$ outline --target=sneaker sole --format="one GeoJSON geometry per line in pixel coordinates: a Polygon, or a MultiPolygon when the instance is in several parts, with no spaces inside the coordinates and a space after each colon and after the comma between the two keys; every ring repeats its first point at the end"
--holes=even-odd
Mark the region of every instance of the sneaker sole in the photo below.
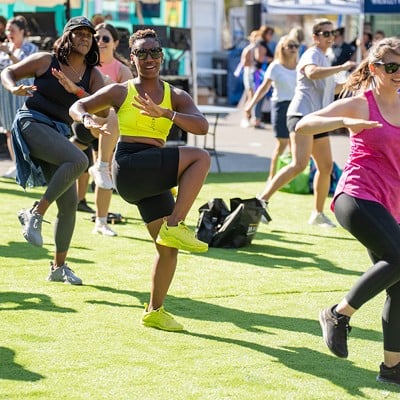
{"type": "Polygon", "coordinates": [[[376,381],[382,383],[386,383],[396,385],[400,386],[400,382],[397,382],[390,380],[384,378],[379,375],[376,377],[376,381]]]}
{"type": "Polygon", "coordinates": [[[349,356],[336,353],[331,349],[328,343],[327,334],[327,327],[326,322],[323,316],[324,311],[321,311],[319,314],[319,321],[322,331],[325,344],[331,352],[331,353],[340,358],[346,358],[349,356]]]}
{"type": "Polygon", "coordinates": [[[178,241],[174,241],[167,242],[162,239],[159,236],[156,241],[157,244],[167,247],[170,247],[190,252],[196,253],[200,253],[207,252],[208,250],[208,245],[199,247],[196,247],[188,246],[178,241]]]}
{"type": "Polygon", "coordinates": [[[184,330],[183,325],[182,327],[172,328],[163,327],[155,323],[149,322],[148,322],[141,320],[141,322],[142,326],[147,327],[155,328],[160,330],[174,332],[180,331],[184,330]]]}

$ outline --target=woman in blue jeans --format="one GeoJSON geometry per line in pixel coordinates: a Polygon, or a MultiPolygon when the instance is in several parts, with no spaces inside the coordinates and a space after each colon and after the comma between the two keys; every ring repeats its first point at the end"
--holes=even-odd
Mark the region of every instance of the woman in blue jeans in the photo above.
{"type": "Polygon", "coordinates": [[[351,328],[349,324],[350,318],[366,302],[385,290],[386,299],[382,315],[384,358],[377,381],[400,384],[400,184],[400,97],[400,38],[385,38],[377,43],[371,48],[367,59],[363,61],[348,80],[345,87],[353,96],[342,99],[321,110],[302,118],[296,126],[296,133],[312,135],[345,127],[350,131],[351,151],[336,190],[332,205],[338,222],[354,236],[367,250],[373,264],[358,280],[342,300],[336,305],[328,307],[320,312],[320,321],[326,346],[336,355],[344,358],[348,356],[347,335],[351,328]]]}

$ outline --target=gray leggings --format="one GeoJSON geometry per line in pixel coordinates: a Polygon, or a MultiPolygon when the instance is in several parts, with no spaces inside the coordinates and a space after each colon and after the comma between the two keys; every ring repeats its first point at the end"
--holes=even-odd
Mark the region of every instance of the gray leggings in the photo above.
{"type": "Polygon", "coordinates": [[[57,253],[67,251],[69,247],[74,229],[77,205],[77,193],[75,183],[76,179],[85,171],[88,166],[88,159],[84,153],[73,144],[64,136],[51,127],[45,124],[29,118],[30,119],[24,119],[20,122],[21,132],[25,141],[29,148],[31,159],[41,167],[48,186],[43,196],[50,204],[56,201],[58,212],[54,227],[55,248],[57,253]]]}
{"type": "Polygon", "coordinates": [[[400,229],[399,225],[385,207],[378,203],[371,201],[358,199],[343,193],[336,198],[334,209],[338,222],[366,247],[373,264],[357,281],[346,296],[346,300],[353,308],[357,309],[381,292],[386,289],[386,299],[382,315],[384,346],[385,351],[400,352],[400,229]]]}

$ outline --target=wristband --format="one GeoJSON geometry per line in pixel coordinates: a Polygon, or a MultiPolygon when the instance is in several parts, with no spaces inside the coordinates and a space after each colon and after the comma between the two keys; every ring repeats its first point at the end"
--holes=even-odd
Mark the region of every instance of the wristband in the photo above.
{"type": "Polygon", "coordinates": [[[84,97],[85,93],[85,90],[81,87],[79,87],[79,90],[74,94],[79,98],[80,98],[84,97]]]}
{"type": "Polygon", "coordinates": [[[84,121],[85,117],[92,117],[92,115],[90,113],[86,112],[82,114],[80,120],[81,123],[84,124],[84,121]]]}
{"type": "Polygon", "coordinates": [[[173,114],[171,118],[171,121],[174,121],[177,114],[176,111],[173,111],[173,114]]]}

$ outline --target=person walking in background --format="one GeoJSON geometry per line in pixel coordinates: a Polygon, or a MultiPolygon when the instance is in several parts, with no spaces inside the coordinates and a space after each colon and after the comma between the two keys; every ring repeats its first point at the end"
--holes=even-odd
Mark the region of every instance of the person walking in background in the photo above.
{"type": "Polygon", "coordinates": [[[381,40],[386,37],[386,35],[384,31],[382,30],[379,30],[375,31],[375,32],[373,36],[373,44],[381,40]]]}
{"type": "MultiPolygon", "coordinates": [[[[30,55],[19,62],[5,68],[1,74],[2,85],[16,96],[27,96],[25,103],[17,113],[12,128],[13,145],[16,154],[17,168],[17,182],[24,188],[28,185],[48,184],[45,192],[38,202],[29,210],[21,210],[18,215],[23,228],[23,236],[30,243],[37,246],[44,245],[41,230],[43,217],[52,203],[56,202],[58,210],[54,231],[55,249],[54,259],[50,264],[49,281],[57,281],[77,285],[82,284],[82,280],[76,276],[66,263],[66,258],[74,230],[77,204],[76,180],[88,166],[88,160],[84,153],[69,141],[72,121],[68,113],[69,107],[79,98],[87,95],[104,86],[102,75],[95,67],[99,62],[99,52],[97,42],[93,39],[95,32],[93,25],[85,17],[76,17],[68,20],[61,37],[54,43],[54,53],[40,52],[30,55]],[[34,77],[34,85],[17,84],[17,82],[27,77],[34,77]],[[39,180],[38,167],[43,174],[46,182],[39,180]]],[[[98,133],[103,133],[103,128],[96,129],[98,133]]]]}
{"type": "Polygon", "coordinates": [[[341,27],[335,30],[334,42],[331,48],[327,52],[329,58],[332,66],[342,65],[347,61],[351,60],[354,53],[356,49],[349,44],[350,43],[345,42],[345,27],[341,27]]]}
{"type": "MultiPolygon", "coordinates": [[[[254,90],[257,90],[261,84],[263,80],[265,71],[274,58],[274,53],[271,48],[272,38],[274,34],[274,30],[271,26],[264,25],[259,28],[259,40],[257,40],[256,45],[254,51],[254,64],[255,68],[254,75],[254,90]]],[[[255,117],[254,127],[258,129],[263,128],[262,119],[262,107],[264,99],[263,97],[257,104],[254,109],[255,117]]]]}
{"type": "MultiPolygon", "coordinates": [[[[119,41],[119,35],[117,29],[110,24],[102,23],[95,27],[95,39],[98,43],[100,54],[100,66],[96,67],[102,72],[106,84],[124,82],[132,78],[132,72],[125,59],[116,52],[119,41]]],[[[118,234],[107,224],[107,218],[113,191],[112,188],[104,188],[96,185],[95,190],[95,199],[96,213],[95,226],[92,233],[98,233],[107,236],[115,236],[118,234]]],[[[81,149],[87,149],[92,150],[92,144],[96,152],[96,164],[88,169],[95,181],[99,172],[102,167],[101,157],[97,157],[98,142],[100,142],[100,150],[104,147],[102,135],[98,140],[80,122],[73,122],[73,128],[74,134],[72,141],[78,145],[81,149]]],[[[89,177],[86,171],[78,180],[78,194],[86,193],[89,177]],[[80,187],[84,186],[84,190],[80,187]]],[[[79,198],[78,209],[80,204],[83,206],[87,204],[85,198],[79,198]]],[[[109,163],[112,162],[110,157],[109,163]]]]}
{"type": "Polygon", "coordinates": [[[280,155],[284,152],[289,142],[289,132],[287,128],[286,119],[287,110],[290,102],[293,97],[296,83],[296,67],[298,59],[298,55],[299,43],[288,35],[280,37],[275,50],[275,59],[269,66],[264,76],[263,81],[251,99],[245,106],[245,111],[250,113],[255,104],[269,91],[271,87],[273,88],[271,100],[271,122],[276,138],[276,145],[272,153],[268,180],[272,179],[276,172],[278,159],[280,155]]]}
{"type": "Polygon", "coordinates": [[[304,117],[295,127],[298,135],[313,135],[345,126],[350,132],[351,150],[335,193],[332,204],[338,222],[347,230],[367,249],[372,265],[356,282],[343,299],[336,305],[328,307],[321,312],[319,317],[325,343],[334,355],[344,358],[348,356],[347,336],[350,331],[350,317],[368,301],[385,290],[386,298],[382,316],[384,359],[377,377],[378,381],[400,384],[400,192],[400,113],[400,39],[393,37],[380,40],[370,49],[368,59],[364,60],[346,82],[346,90],[357,94],[353,97],[342,99],[321,110],[304,117]]]}
{"type": "Polygon", "coordinates": [[[6,29],[7,19],[3,16],[0,15],[0,42],[2,43],[6,41],[7,37],[6,32],[5,34],[6,29]]]}
{"type": "Polygon", "coordinates": [[[299,26],[294,26],[296,27],[291,28],[288,34],[288,36],[292,38],[299,43],[299,47],[298,54],[300,58],[307,49],[307,45],[305,43],[305,36],[303,28],[299,26]]]}
{"type": "MultiPolygon", "coordinates": [[[[249,38],[249,44],[245,46],[241,53],[240,63],[240,67],[242,70],[242,75],[244,90],[244,99],[247,103],[252,97],[254,93],[254,85],[255,87],[254,78],[255,67],[254,64],[254,52],[259,34],[259,30],[255,30],[250,33],[249,38]]],[[[246,128],[251,127],[251,112],[245,111],[245,114],[240,123],[241,127],[246,128]]]]}
{"type": "Polygon", "coordinates": [[[292,157],[292,162],[277,172],[273,179],[267,182],[265,189],[258,197],[267,202],[275,192],[303,171],[307,166],[312,155],[317,169],[314,178],[314,206],[308,223],[322,227],[335,227],[335,225],[323,212],[325,201],[328,195],[330,184],[330,177],[333,165],[329,136],[327,132],[322,133],[313,137],[295,134],[295,125],[303,116],[320,109],[333,101],[335,91],[339,92],[343,85],[335,82],[334,75],[341,71],[347,71],[355,66],[354,62],[350,61],[338,66],[330,66],[325,53],[333,43],[334,32],[332,22],[326,19],[316,20],[313,29],[313,39],[314,45],[307,49],[297,64],[297,81],[294,96],[290,103],[287,113],[287,126],[290,133],[292,157]]]}
{"type": "MultiPolygon", "coordinates": [[[[17,16],[12,18],[7,22],[5,31],[7,40],[0,44],[0,72],[7,67],[16,63],[30,55],[38,51],[38,47],[27,40],[29,33],[26,19],[22,16],[17,16]]],[[[13,96],[7,89],[0,85],[0,124],[6,131],[8,151],[13,164],[3,176],[5,178],[15,179],[16,175],[15,159],[11,141],[11,127],[17,110],[22,106],[25,100],[24,96],[13,96]]],[[[30,78],[26,78],[17,83],[24,85],[32,85],[33,80],[30,78]]]]}
{"type": "MultiPolygon", "coordinates": [[[[141,323],[145,326],[171,331],[183,330],[183,326],[164,310],[163,304],[174,275],[177,263],[178,249],[196,252],[206,252],[209,245],[196,239],[194,233],[185,225],[184,221],[204,182],[210,168],[210,156],[205,150],[194,147],[165,147],[166,139],[173,123],[183,130],[204,136],[208,131],[208,122],[198,109],[190,96],[183,90],[176,88],[161,80],[159,75],[163,59],[163,52],[160,40],[153,29],[137,30],[130,38],[131,60],[135,65],[139,76],[124,83],[108,85],[91,96],[78,101],[70,108],[70,114],[75,121],[83,120],[85,126],[89,128],[94,124],[93,113],[114,108],[117,112],[120,134],[120,138],[115,152],[112,169],[114,181],[119,194],[126,201],[137,206],[157,249],[153,268],[150,301],[146,304],[141,323]],[[170,189],[178,185],[179,190],[175,201],[170,189]]],[[[111,111],[109,118],[112,122],[114,115],[111,111]]]]}

